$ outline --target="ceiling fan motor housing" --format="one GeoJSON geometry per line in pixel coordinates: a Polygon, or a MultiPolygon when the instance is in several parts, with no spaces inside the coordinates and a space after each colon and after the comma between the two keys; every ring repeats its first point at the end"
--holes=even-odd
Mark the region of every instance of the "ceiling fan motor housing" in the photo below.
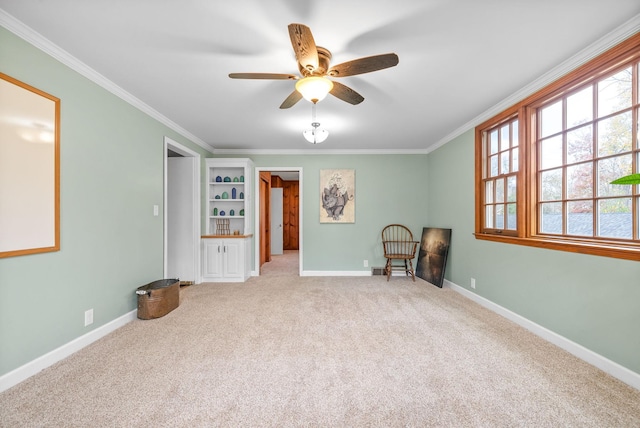
{"type": "Polygon", "coordinates": [[[316,45],[318,57],[318,67],[314,70],[310,70],[304,67],[302,64],[298,63],[298,67],[302,76],[307,77],[312,75],[321,76],[325,75],[329,69],[330,63],[332,56],[331,52],[327,49],[316,45]]]}

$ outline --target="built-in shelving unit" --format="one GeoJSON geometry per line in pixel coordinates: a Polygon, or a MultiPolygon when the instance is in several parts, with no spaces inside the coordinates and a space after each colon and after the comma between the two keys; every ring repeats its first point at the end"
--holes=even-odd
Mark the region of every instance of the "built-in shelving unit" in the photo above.
{"type": "Polygon", "coordinates": [[[252,193],[251,189],[253,173],[253,163],[250,159],[240,158],[217,158],[206,160],[207,169],[206,174],[207,185],[205,205],[207,210],[206,234],[202,236],[202,244],[203,266],[202,278],[203,282],[229,281],[245,281],[250,277],[252,224],[251,218],[252,208],[252,193]]]}
{"type": "Polygon", "coordinates": [[[250,159],[226,158],[219,159],[207,159],[207,199],[206,203],[208,217],[206,235],[246,235],[252,233],[251,210],[251,191],[253,163],[250,159]]]}

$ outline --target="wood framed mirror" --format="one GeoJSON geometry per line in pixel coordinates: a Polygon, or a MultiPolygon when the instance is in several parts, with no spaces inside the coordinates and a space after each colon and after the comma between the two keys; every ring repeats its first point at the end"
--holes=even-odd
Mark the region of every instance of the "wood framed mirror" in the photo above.
{"type": "Polygon", "coordinates": [[[60,140],[59,136],[60,110],[60,100],[53,96],[0,72],[0,258],[55,251],[60,250],[60,140]]]}

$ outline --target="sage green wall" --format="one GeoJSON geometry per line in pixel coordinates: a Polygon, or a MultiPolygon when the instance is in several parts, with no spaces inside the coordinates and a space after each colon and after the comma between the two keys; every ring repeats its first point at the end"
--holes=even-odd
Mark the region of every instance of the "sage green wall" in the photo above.
{"type": "Polygon", "coordinates": [[[380,234],[383,227],[391,223],[403,223],[411,229],[415,237],[419,238],[423,227],[427,226],[427,178],[426,155],[250,155],[256,167],[303,167],[303,266],[305,271],[371,271],[363,266],[363,260],[369,260],[369,266],[384,266],[380,234]],[[320,169],[355,169],[356,197],[356,218],[354,224],[320,224],[319,219],[321,203],[320,198],[320,169]]]}
{"type": "Polygon", "coordinates": [[[638,262],[477,240],[473,237],[474,227],[474,132],[470,130],[428,155],[428,176],[429,198],[428,215],[431,224],[453,228],[446,278],[456,284],[466,288],[625,367],[640,374],[640,266],[638,262]],[[471,277],[476,278],[476,290],[469,289],[471,277]]]}
{"type": "Polygon", "coordinates": [[[128,312],[136,308],[135,288],[163,276],[163,193],[164,135],[202,154],[203,158],[211,154],[16,36],[0,27],[0,71],[61,99],[61,250],[57,252],[0,259],[0,376],[128,312]],[[94,308],[94,324],[84,328],[84,311],[94,308]],[[159,216],[153,217],[153,205],[158,205],[162,211],[159,216]]]}

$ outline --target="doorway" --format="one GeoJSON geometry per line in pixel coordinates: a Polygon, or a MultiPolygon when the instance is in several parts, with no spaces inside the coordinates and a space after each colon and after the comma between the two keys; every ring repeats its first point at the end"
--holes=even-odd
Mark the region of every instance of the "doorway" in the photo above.
{"type": "Polygon", "coordinates": [[[164,141],[164,278],[179,278],[182,285],[201,283],[200,266],[200,188],[201,160],[199,154],[165,136],[164,141]]]}
{"type": "Polygon", "coordinates": [[[293,251],[297,252],[298,264],[297,274],[301,276],[303,271],[303,243],[302,234],[303,226],[302,222],[303,216],[303,176],[301,167],[257,167],[255,177],[256,198],[255,205],[255,247],[254,258],[255,274],[260,276],[262,265],[272,259],[271,250],[272,241],[271,208],[271,186],[283,188],[283,194],[285,218],[282,224],[284,234],[283,245],[284,251],[290,254],[293,251]],[[295,196],[290,191],[289,186],[295,186],[295,196]],[[286,217],[292,215],[292,219],[286,217]],[[288,204],[287,200],[293,201],[288,204]]]}

